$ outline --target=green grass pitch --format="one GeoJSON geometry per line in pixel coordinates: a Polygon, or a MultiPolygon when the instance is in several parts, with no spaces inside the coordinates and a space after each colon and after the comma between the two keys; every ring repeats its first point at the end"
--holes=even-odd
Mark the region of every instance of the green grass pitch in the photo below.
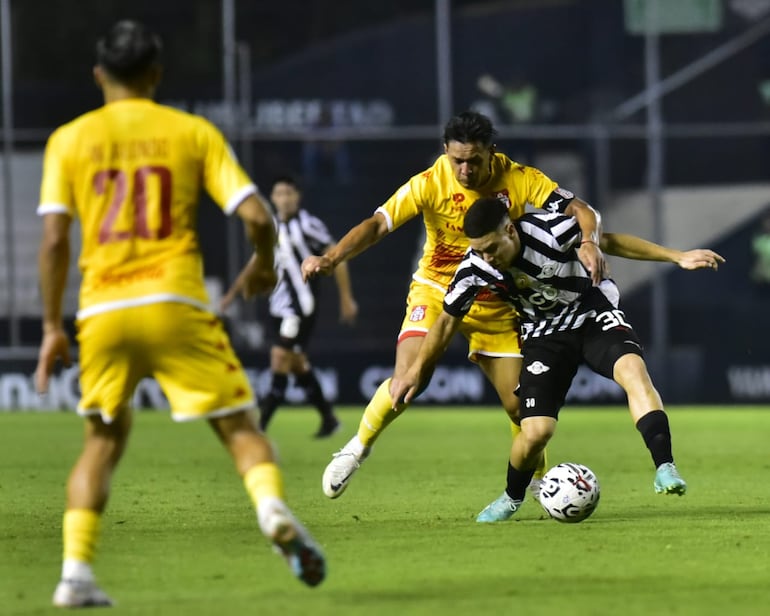
{"type": "MultiPolygon", "coordinates": [[[[511,522],[483,526],[473,521],[478,511],[503,490],[510,435],[503,412],[477,408],[438,410],[414,407],[390,427],[341,499],[329,500],[320,491],[320,476],[331,454],[354,433],[361,409],[340,409],[343,431],[325,442],[312,440],[318,418],[307,408],[281,408],[270,430],[282,460],[289,502],[325,548],[330,566],[327,581],[311,590],[295,580],[258,531],[253,511],[226,454],[204,423],[174,424],[165,413],[138,412],[130,446],[116,477],[95,565],[99,581],[118,604],[111,612],[121,615],[433,615],[517,614],[528,615],[737,615],[770,613],[770,408],[669,408],[676,460],[690,487],[685,497],[654,494],[652,462],[625,409],[565,409],[550,449],[550,462],[579,461],[597,472],[602,490],[600,506],[589,520],[572,526],[546,519],[531,499],[511,522]]],[[[59,614],[49,603],[60,568],[60,528],[65,477],[80,447],[81,421],[72,414],[0,413],[0,615],[59,614]]]]}

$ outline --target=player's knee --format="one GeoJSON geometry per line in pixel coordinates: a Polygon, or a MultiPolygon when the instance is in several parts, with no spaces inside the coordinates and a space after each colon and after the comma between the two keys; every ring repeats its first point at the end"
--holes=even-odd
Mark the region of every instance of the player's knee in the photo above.
{"type": "Polygon", "coordinates": [[[541,451],[552,437],[555,431],[555,421],[550,418],[543,417],[525,419],[521,424],[521,435],[525,440],[528,449],[532,451],[541,451]]]}
{"type": "Polygon", "coordinates": [[[220,439],[227,444],[240,434],[250,434],[259,432],[250,413],[242,411],[220,417],[214,417],[209,419],[209,423],[220,439]]]}
{"type": "Polygon", "coordinates": [[[83,452],[83,457],[92,463],[102,467],[107,467],[111,468],[117,465],[125,449],[127,443],[127,439],[113,438],[105,438],[102,436],[94,436],[86,439],[83,452]]]}
{"type": "Polygon", "coordinates": [[[512,387],[509,392],[506,388],[496,387],[498,396],[505,411],[513,421],[514,417],[518,422],[520,404],[519,397],[512,387]]]}
{"type": "Polygon", "coordinates": [[[86,446],[99,453],[103,456],[110,456],[119,455],[124,449],[130,434],[132,421],[130,410],[124,408],[123,412],[118,412],[115,417],[110,423],[106,423],[99,414],[87,417],[86,446]]]}
{"type": "Polygon", "coordinates": [[[635,353],[626,353],[617,359],[612,368],[613,379],[624,388],[628,384],[641,381],[650,381],[650,379],[645,362],[641,356],[635,353]]]}
{"type": "Polygon", "coordinates": [[[507,405],[509,404],[504,405],[504,409],[510,420],[519,426],[520,420],[519,406],[517,402],[515,405],[507,405]]]}
{"type": "Polygon", "coordinates": [[[290,350],[281,346],[276,345],[271,348],[270,357],[270,367],[272,371],[277,372],[286,373],[291,370],[293,362],[293,355],[290,350]]]}
{"type": "Polygon", "coordinates": [[[527,439],[530,445],[529,449],[533,451],[542,451],[546,446],[553,433],[540,431],[533,434],[528,435],[527,439]]]}

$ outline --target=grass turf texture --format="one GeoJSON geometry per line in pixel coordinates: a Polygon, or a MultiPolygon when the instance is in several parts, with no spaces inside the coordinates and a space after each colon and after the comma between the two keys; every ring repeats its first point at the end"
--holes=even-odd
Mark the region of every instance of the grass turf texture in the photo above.
{"type": "MultiPolygon", "coordinates": [[[[511,522],[489,525],[475,524],[475,514],[503,490],[509,437],[503,412],[472,409],[441,411],[414,408],[392,425],[340,500],[327,500],[320,490],[320,476],[331,455],[354,432],[361,410],[342,409],[343,429],[330,440],[313,441],[318,418],[308,409],[281,409],[270,428],[280,451],[290,504],[326,549],[330,572],[325,584],[311,591],[296,581],[259,533],[250,504],[226,454],[204,423],[174,425],[164,413],[138,413],[129,449],[116,476],[96,561],[97,578],[117,603],[114,614],[240,615],[245,614],[377,615],[570,614],[766,614],[770,598],[770,461],[767,454],[770,409],[741,407],[721,409],[669,408],[677,463],[691,490],[685,497],[655,495],[650,457],[624,409],[565,409],[550,450],[550,462],[577,461],[588,465],[599,477],[603,494],[597,511],[584,523],[569,526],[547,519],[531,499],[511,522]]],[[[65,477],[80,447],[81,421],[71,414],[0,414],[0,615],[60,613],[48,605],[60,568],[60,528],[65,477]]]]}

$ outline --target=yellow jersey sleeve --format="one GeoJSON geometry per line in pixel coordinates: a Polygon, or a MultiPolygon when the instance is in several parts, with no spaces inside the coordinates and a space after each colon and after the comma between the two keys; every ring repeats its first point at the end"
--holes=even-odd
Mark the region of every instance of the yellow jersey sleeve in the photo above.
{"type": "Polygon", "coordinates": [[[65,213],[72,217],[76,216],[73,188],[71,181],[70,165],[67,160],[67,133],[61,128],[55,131],[49,138],[45,150],[38,213],[41,215],[51,213],[65,213]]]}
{"type": "Polygon", "coordinates": [[[526,194],[525,201],[537,208],[542,208],[546,206],[554,191],[558,188],[558,184],[545,175],[543,172],[536,168],[528,166],[521,166],[518,171],[523,175],[522,187],[523,185],[526,194]]]}
{"type": "Polygon", "coordinates": [[[558,184],[552,180],[537,168],[522,165],[513,161],[503,154],[497,153],[492,160],[493,174],[494,180],[484,196],[488,196],[500,198],[508,205],[511,218],[515,219],[524,214],[527,203],[539,209],[545,207],[554,191],[558,188],[558,184]]]}
{"type": "Polygon", "coordinates": [[[212,124],[203,118],[199,118],[198,145],[202,154],[203,166],[203,183],[206,190],[213,200],[228,214],[234,212],[240,204],[248,195],[256,193],[257,189],[238,162],[233,151],[220,131],[212,124]]]}
{"type": "Polygon", "coordinates": [[[413,177],[403,185],[381,206],[376,211],[384,215],[387,221],[389,231],[393,231],[404,224],[422,213],[424,200],[424,196],[422,193],[423,184],[419,175],[413,177]]]}

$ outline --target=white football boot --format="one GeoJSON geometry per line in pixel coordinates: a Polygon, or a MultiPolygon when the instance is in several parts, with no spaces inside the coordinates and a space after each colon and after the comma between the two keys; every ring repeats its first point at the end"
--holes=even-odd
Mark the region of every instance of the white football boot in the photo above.
{"type": "Polygon", "coordinates": [[[94,580],[84,580],[62,579],[58,584],[55,590],[52,601],[53,605],[57,607],[72,608],[95,607],[106,607],[113,606],[114,602],[97,586],[94,580]]]}
{"type": "Polygon", "coordinates": [[[324,580],[326,573],[326,566],[324,554],[307,530],[294,516],[282,500],[275,498],[261,500],[258,508],[257,515],[260,527],[263,533],[273,544],[275,551],[283,557],[296,577],[309,586],[313,587],[318,585],[324,580]]]}
{"type": "Polygon", "coordinates": [[[324,471],[322,478],[322,488],[325,495],[333,499],[339,497],[346,489],[353,475],[359,468],[370,452],[370,448],[363,447],[355,435],[342,449],[333,454],[333,458],[324,471]]]}

